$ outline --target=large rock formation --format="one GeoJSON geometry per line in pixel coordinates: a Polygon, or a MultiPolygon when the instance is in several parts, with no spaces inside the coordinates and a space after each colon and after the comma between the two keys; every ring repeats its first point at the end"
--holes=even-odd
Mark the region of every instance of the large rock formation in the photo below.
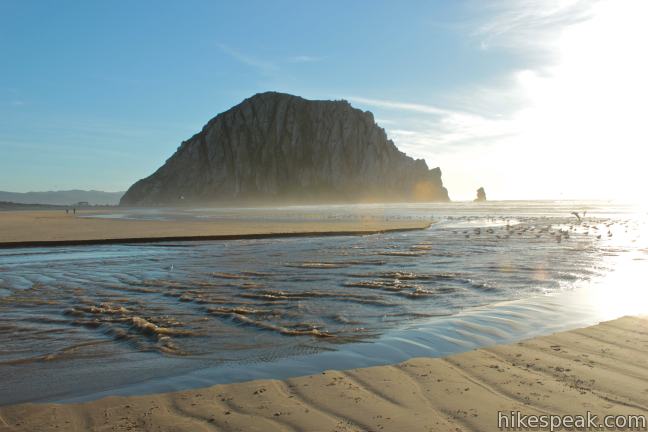
{"type": "Polygon", "coordinates": [[[475,199],[473,200],[476,202],[484,202],[487,200],[485,190],[483,187],[479,187],[477,191],[477,195],[475,199]]]}
{"type": "Polygon", "coordinates": [[[353,108],[347,101],[313,101],[282,93],[268,92],[255,95],[209,121],[203,130],[181,144],[175,153],[153,175],[134,183],[122,198],[120,204],[134,206],[201,204],[322,202],[435,201],[449,201],[447,190],[443,187],[440,168],[428,169],[424,160],[415,160],[400,152],[375,121],[372,114],[353,108]]]}

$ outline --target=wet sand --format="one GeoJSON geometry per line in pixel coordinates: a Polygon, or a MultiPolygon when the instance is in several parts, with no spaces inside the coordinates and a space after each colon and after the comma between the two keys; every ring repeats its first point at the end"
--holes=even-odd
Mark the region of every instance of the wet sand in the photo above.
{"type": "Polygon", "coordinates": [[[81,217],[92,212],[79,212],[75,215],[67,214],[63,211],[11,211],[0,213],[0,247],[16,247],[85,244],[164,241],[213,240],[277,237],[327,235],[356,235],[425,228],[429,226],[429,221],[413,220],[364,219],[342,220],[284,220],[263,221],[246,219],[234,219],[214,221],[202,221],[190,220],[174,221],[117,219],[81,217]]]}
{"type": "Polygon", "coordinates": [[[344,371],[334,371],[282,381],[272,380],[254,381],[172,393],[132,397],[111,397],[81,404],[29,404],[0,407],[0,431],[121,431],[132,430],[155,431],[294,431],[434,431],[497,430],[497,412],[520,411],[524,415],[560,414],[583,415],[589,411],[601,418],[605,415],[645,415],[648,410],[648,319],[626,317],[587,328],[536,338],[515,344],[494,346],[444,358],[418,358],[394,365],[344,371]]]}

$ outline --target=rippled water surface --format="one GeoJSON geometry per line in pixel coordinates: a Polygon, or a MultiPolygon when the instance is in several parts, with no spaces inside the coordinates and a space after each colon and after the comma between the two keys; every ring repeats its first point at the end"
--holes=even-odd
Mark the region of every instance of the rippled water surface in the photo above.
{"type": "MultiPolygon", "coordinates": [[[[306,207],[279,209],[165,211],[122,213],[106,217],[148,219],[199,218],[216,220],[229,218],[316,219],[383,218],[432,219],[436,222],[427,230],[362,236],[37,248],[0,250],[0,390],[0,403],[75,397],[167,380],[182,388],[192,384],[177,378],[197,371],[283,361],[293,358],[326,358],[325,353],[344,351],[347,346],[374,344],[384,350],[383,336],[394,331],[441,321],[477,307],[569,291],[605,277],[625,255],[640,262],[646,254],[646,212],[635,207],[599,203],[537,202],[523,203],[331,207],[306,207]],[[572,211],[579,211],[580,223],[572,211]]],[[[488,325],[471,329],[469,337],[488,332],[488,325]]],[[[384,353],[378,349],[363,357],[375,357],[378,364],[384,353]]],[[[434,348],[436,338],[420,342],[434,348]]],[[[368,359],[348,365],[373,363],[368,359]]],[[[225,380],[237,380],[234,371],[225,380]]],[[[325,364],[321,367],[343,367],[337,364],[325,364]]]]}

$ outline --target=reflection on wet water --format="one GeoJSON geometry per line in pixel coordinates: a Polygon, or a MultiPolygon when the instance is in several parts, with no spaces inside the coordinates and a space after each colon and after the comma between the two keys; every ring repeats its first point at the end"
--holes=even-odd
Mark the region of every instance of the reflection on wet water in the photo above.
{"type": "MultiPolygon", "coordinates": [[[[37,380],[77,366],[89,373],[100,368],[108,370],[105,384],[99,377],[92,385],[61,387],[59,394],[72,395],[133,383],[133,362],[141,362],[142,370],[137,379],[146,380],[224,364],[266,362],[280,358],[336,350],[349,342],[372,341],[389,331],[456,314],[465,309],[547,293],[560,292],[607,274],[614,267],[610,258],[641,249],[641,233],[645,226],[645,215],[630,215],[628,211],[590,205],[589,215],[580,223],[571,213],[571,204],[515,207],[499,205],[414,206],[378,210],[373,207],[359,209],[374,217],[377,211],[388,213],[385,217],[420,218],[434,216],[437,221],[429,230],[372,236],[249,240],[217,242],[90,246],[0,250],[0,367],[25,380],[37,369],[41,371],[24,395],[8,395],[0,382],[1,402],[34,399],[33,392],[41,391],[37,380]]],[[[332,217],[328,208],[321,217],[332,217]]]]}

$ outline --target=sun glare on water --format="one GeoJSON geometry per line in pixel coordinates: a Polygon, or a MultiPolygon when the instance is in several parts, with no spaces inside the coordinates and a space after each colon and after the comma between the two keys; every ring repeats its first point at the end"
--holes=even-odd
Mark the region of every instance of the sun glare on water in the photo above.
{"type": "Polygon", "coordinates": [[[648,279],[648,219],[645,212],[636,214],[638,223],[637,231],[629,233],[623,231],[615,232],[615,239],[612,244],[611,251],[618,249],[630,251],[611,258],[612,270],[599,284],[595,284],[588,293],[588,301],[603,321],[629,315],[641,315],[648,316],[648,287],[646,283],[648,279]]]}
{"type": "Polygon", "coordinates": [[[606,320],[615,319],[622,316],[633,315],[644,315],[648,316],[648,291],[645,286],[647,273],[645,260],[642,264],[634,263],[630,257],[626,262],[620,263],[616,269],[608,276],[602,285],[592,290],[591,297],[591,301],[602,320],[606,320]]]}

